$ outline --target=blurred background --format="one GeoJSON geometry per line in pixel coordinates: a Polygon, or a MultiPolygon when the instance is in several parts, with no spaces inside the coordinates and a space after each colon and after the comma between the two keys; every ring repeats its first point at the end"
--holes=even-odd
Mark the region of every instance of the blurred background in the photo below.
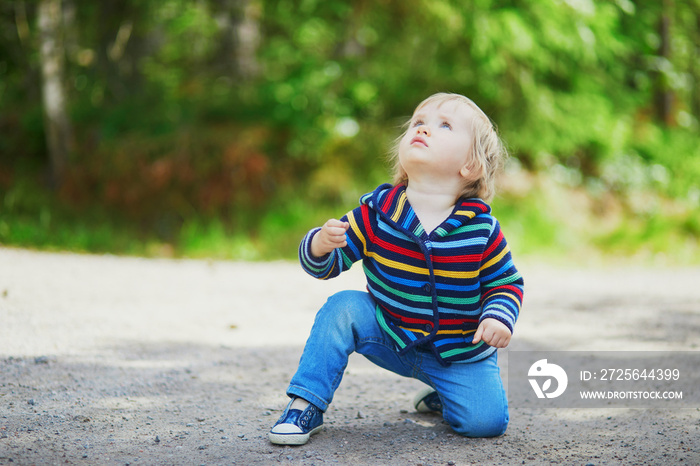
{"type": "Polygon", "coordinates": [[[85,252],[232,259],[293,259],[299,240],[308,229],[357,206],[358,197],[390,177],[385,153],[418,102],[434,92],[447,91],[469,95],[496,123],[512,154],[492,205],[516,254],[537,257],[629,257],[700,264],[700,0],[542,0],[536,1],[368,0],[0,0],[0,244],[13,246],[85,252]]]}

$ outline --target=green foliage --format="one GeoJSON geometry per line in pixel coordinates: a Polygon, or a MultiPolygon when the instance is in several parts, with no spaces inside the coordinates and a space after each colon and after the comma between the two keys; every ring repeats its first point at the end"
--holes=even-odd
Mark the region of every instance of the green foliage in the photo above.
{"type": "Polygon", "coordinates": [[[76,145],[62,189],[52,192],[41,180],[48,179],[41,107],[41,79],[35,3],[0,0],[0,201],[0,241],[9,244],[133,253],[167,253],[234,258],[293,257],[299,237],[310,227],[355,206],[359,195],[389,178],[384,154],[417,103],[435,91],[454,91],[470,96],[492,117],[509,146],[521,178],[540,180],[525,194],[505,190],[495,205],[525,251],[567,250],[578,245],[631,253],[652,245],[697,243],[700,163],[697,135],[700,114],[698,0],[655,2],[546,0],[535,2],[488,0],[458,2],[451,0],[358,1],[334,0],[158,1],[72,0],[76,19],[65,24],[66,86],[76,145]],[[605,228],[593,228],[601,200],[615,204],[615,220],[607,220],[605,228]],[[572,216],[569,204],[584,197],[581,216],[572,216]]]}
{"type": "Polygon", "coordinates": [[[54,198],[51,192],[29,178],[23,178],[4,194],[0,212],[0,243],[24,247],[35,247],[52,250],[59,249],[87,252],[116,252],[126,254],[148,254],[148,248],[140,242],[141,236],[140,232],[123,219],[118,218],[114,213],[107,213],[100,209],[77,210],[63,205],[54,198]]]}

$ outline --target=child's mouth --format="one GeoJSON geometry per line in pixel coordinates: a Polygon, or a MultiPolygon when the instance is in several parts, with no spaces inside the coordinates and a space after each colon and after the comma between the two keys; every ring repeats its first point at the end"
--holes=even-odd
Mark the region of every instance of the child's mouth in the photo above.
{"type": "Polygon", "coordinates": [[[410,145],[416,144],[414,143],[419,143],[425,146],[426,147],[428,146],[426,142],[423,138],[419,137],[415,137],[411,140],[410,145]]]}

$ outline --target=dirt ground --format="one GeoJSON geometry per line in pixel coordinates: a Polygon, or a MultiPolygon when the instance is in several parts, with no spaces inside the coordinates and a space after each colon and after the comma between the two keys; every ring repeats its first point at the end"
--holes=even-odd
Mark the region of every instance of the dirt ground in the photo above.
{"type": "MultiPolygon", "coordinates": [[[[543,409],[511,402],[511,423],[505,436],[493,439],[466,439],[453,434],[439,416],[414,413],[410,400],[422,384],[381,371],[359,356],[353,356],[335,400],[325,416],[326,429],[301,448],[270,445],[266,434],[287,402],[284,390],[294,371],[317,309],[335,290],[364,288],[360,266],[333,281],[321,282],[305,275],[294,262],[250,263],[144,259],[35,252],[0,247],[0,464],[177,464],[429,465],[552,464],[598,465],[609,464],[700,464],[700,406],[692,409],[543,409]]],[[[526,263],[518,265],[526,279],[526,300],[511,346],[500,353],[499,362],[506,365],[508,351],[527,349],[560,350],[700,350],[700,268],[641,268],[626,266],[573,269],[526,263]]]]}

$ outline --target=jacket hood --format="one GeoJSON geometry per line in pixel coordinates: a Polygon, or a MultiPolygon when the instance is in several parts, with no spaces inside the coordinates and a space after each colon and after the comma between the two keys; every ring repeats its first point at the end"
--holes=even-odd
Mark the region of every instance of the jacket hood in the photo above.
{"type": "MultiPolygon", "coordinates": [[[[372,192],[366,194],[360,198],[360,204],[366,205],[383,217],[385,221],[395,225],[398,229],[418,237],[424,233],[423,227],[409,203],[406,194],[406,185],[402,184],[397,185],[383,184],[378,187],[372,192]]],[[[490,206],[480,199],[476,198],[461,198],[457,202],[449,218],[433,232],[443,237],[455,229],[466,225],[476,216],[484,214],[490,214],[491,210],[490,206]]]]}

